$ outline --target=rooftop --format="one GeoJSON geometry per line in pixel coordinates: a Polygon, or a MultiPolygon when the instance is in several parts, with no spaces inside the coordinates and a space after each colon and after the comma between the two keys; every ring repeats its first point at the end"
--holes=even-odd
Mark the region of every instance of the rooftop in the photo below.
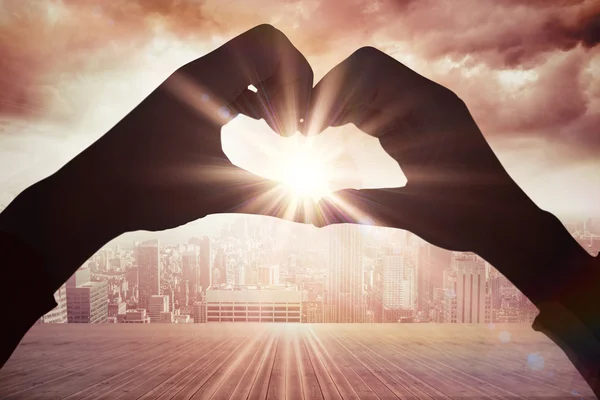
{"type": "Polygon", "coordinates": [[[342,399],[408,399],[517,398],[594,399],[592,392],[561,350],[542,334],[525,325],[355,324],[250,324],[217,323],[213,324],[103,324],[35,325],[0,373],[0,398],[31,399],[156,399],[209,399],[342,399]]]}
{"type": "Polygon", "coordinates": [[[298,291],[298,286],[281,284],[277,285],[238,285],[224,284],[222,285],[212,285],[208,287],[207,291],[298,291]]]}

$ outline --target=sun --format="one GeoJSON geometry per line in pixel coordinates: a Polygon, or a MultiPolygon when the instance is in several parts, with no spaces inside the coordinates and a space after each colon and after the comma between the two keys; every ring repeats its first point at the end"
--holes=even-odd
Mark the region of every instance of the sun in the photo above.
{"type": "Polygon", "coordinates": [[[331,194],[331,183],[332,171],[328,166],[326,160],[321,157],[314,151],[310,145],[298,145],[292,150],[284,152],[283,156],[281,160],[280,180],[285,187],[297,198],[311,199],[316,201],[331,194]]]}

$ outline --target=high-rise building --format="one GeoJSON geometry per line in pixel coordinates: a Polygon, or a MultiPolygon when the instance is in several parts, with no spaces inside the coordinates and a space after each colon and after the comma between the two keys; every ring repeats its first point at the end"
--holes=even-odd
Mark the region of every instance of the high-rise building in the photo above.
{"type": "Polygon", "coordinates": [[[443,285],[442,316],[441,316],[444,323],[457,323],[457,276],[456,271],[449,267],[443,270],[443,285]]]}
{"type": "Polygon", "coordinates": [[[492,309],[498,310],[501,308],[502,300],[502,295],[501,291],[503,278],[497,270],[491,268],[489,278],[489,293],[491,297],[491,301],[490,305],[492,309]]]}
{"type": "Polygon", "coordinates": [[[94,282],[90,281],[90,271],[88,266],[81,268],[72,275],[66,283],[67,313],[69,323],[106,323],[108,315],[108,286],[106,281],[100,282],[94,282]]]}
{"type": "Polygon", "coordinates": [[[335,312],[330,316],[333,320],[328,322],[352,323],[361,321],[360,311],[366,301],[363,284],[364,279],[363,266],[363,234],[360,226],[348,224],[343,224],[330,227],[329,254],[329,273],[325,301],[327,305],[335,306],[335,312]]]}
{"type": "Polygon", "coordinates": [[[144,309],[134,309],[132,310],[127,310],[126,313],[117,315],[117,319],[118,323],[150,323],[150,318],[147,314],[147,311],[144,309]]]}
{"type": "Polygon", "coordinates": [[[199,263],[200,259],[199,254],[199,250],[194,246],[189,246],[187,250],[182,253],[182,272],[183,278],[187,280],[189,284],[190,293],[192,297],[197,298],[199,297],[201,284],[200,283],[200,270],[199,263]]]}
{"type": "Polygon", "coordinates": [[[236,266],[233,272],[234,272],[234,285],[244,285],[247,283],[245,277],[245,273],[246,269],[245,266],[239,265],[240,266],[236,266]]]}
{"type": "Polygon", "coordinates": [[[422,242],[419,248],[418,260],[416,289],[417,293],[416,302],[416,310],[422,312],[426,315],[429,315],[429,306],[433,299],[434,287],[432,277],[432,256],[431,251],[432,247],[429,243],[422,242]]]}
{"type": "Polygon", "coordinates": [[[278,285],[269,287],[247,286],[233,286],[225,288],[217,287],[211,287],[206,293],[207,322],[301,322],[302,308],[302,292],[295,287],[278,285]]]}
{"type": "Polygon", "coordinates": [[[219,248],[215,255],[213,273],[212,285],[219,285],[227,283],[227,272],[228,258],[224,248],[219,248]]]}
{"type": "Polygon", "coordinates": [[[160,295],[160,284],[161,268],[159,250],[159,240],[151,240],[137,244],[135,253],[138,270],[139,287],[138,290],[138,307],[148,310],[149,304],[149,300],[152,295],[160,295]]]}
{"type": "Polygon", "coordinates": [[[151,322],[160,322],[161,318],[161,313],[169,312],[169,305],[168,296],[164,295],[152,295],[149,300],[149,304],[148,315],[150,316],[151,322]]]}
{"type": "Polygon", "coordinates": [[[185,308],[189,306],[189,282],[186,280],[181,280],[178,285],[176,294],[175,298],[178,302],[179,306],[185,308]]]}
{"type": "Polygon", "coordinates": [[[471,253],[456,253],[453,254],[452,267],[456,274],[456,314],[458,323],[485,323],[486,297],[486,286],[485,261],[475,254],[471,253]]]}
{"type": "Polygon", "coordinates": [[[108,305],[108,317],[116,317],[120,314],[124,314],[126,311],[126,303],[122,301],[119,298],[114,301],[110,302],[108,305]]]}
{"type": "Polygon", "coordinates": [[[400,308],[407,305],[406,303],[403,304],[404,259],[404,257],[400,254],[396,255],[386,255],[383,259],[383,275],[382,279],[383,289],[383,308],[393,309],[400,308]]]}
{"type": "Polygon", "coordinates": [[[196,301],[193,305],[193,317],[194,323],[206,323],[207,321],[206,308],[206,302],[207,301],[204,300],[200,301],[196,301]]]}
{"type": "Polygon", "coordinates": [[[68,323],[67,308],[67,303],[66,286],[64,283],[54,295],[57,306],[53,309],[40,318],[38,322],[43,323],[68,323]]]}
{"type": "Polygon", "coordinates": [[[258,284],[263,285],[279,285],[279,280],[280,268],[278,264],[274,265],[270,265],[260,266],[257,268],[258,278],[258,284]]]}

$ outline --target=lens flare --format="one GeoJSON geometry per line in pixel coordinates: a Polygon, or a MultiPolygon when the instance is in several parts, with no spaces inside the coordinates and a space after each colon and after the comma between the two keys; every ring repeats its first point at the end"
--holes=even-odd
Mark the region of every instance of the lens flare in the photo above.
{"type": "Polygon", "coordinates": [[[296,197],[301,198],[309,198],[316,201],[331,194],[331,189],[330,185],[331,179],[331,172],[325,162],[323,161],[307,147],[293,153],[286,154],[282,161],[280,182],[296,197]]]}

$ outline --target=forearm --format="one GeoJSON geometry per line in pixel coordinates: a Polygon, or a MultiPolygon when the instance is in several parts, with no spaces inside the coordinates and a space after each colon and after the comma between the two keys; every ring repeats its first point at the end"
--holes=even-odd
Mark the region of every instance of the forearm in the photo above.
{"type": "Polygon", "coordinates": [[[56,305],[53,295],[68,278],[91,256],[109,240],[116,236],[116,232],[108,228],[112,216],[101,210],[86,210],[86,197],[92,194],[84,187],[68,186],[59,173],[33,185],[21,193],[0,215],[0,251],[3,255],[5,276],[7,284],[0,295],[5,304],[17,303],[20,307],[9,307],[7,317],[9,321],[8,339],[0,347],[0,366],[6,362],[22,338],[34,323],[56,305]]]}
{"type": "Polygon", "coordinates": [[[599,259],[588,254],[575,240],[556,217],[549,213],[540,210],[537,214],[530,214],[521,221],[520,226],[514,228],[514,236],[505,238],[502,243],[494,243],[479,253],[513,283],[526,296],[538,307],[540,313],[533,325],[534,329],[543,333],[558,345],[563,350],[597,395],[600,396],[600,311],[597,307],[600,301],[598,286],[600,282],[600,268],[599,259]]]}
{"type": "Polygon", "coordinates": [[[65,167],[53,175],[27,188],[0,214],[0,231],[16,236],[34,249],[45,261],[44,269],[48,272],[51,286],[56,290],[91,256],[106,243],[121,233],[118,221],[107,201],[101,199],[109,197],[101,192],[107,190],[94,182],[85,182],[74,177],[74,173],[65,167]]]}

